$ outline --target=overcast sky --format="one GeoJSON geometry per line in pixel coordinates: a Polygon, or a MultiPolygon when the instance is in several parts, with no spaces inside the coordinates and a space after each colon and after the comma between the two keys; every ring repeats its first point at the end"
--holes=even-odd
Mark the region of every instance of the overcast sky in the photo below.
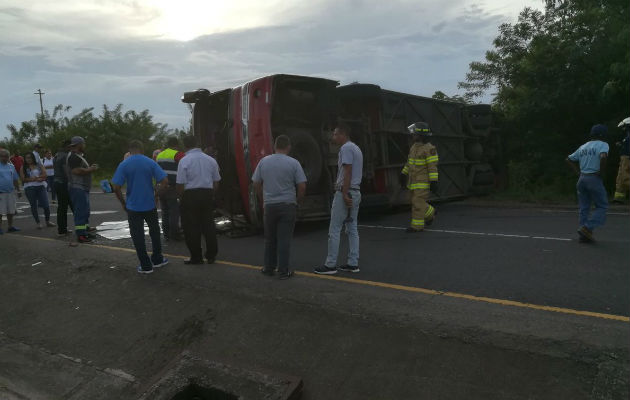
{"type": "Polygon", "coordinates": [[[377,84],[384,88],[429,96],[439,89],[450,95],[457,93],[457,82],[463,79],[471,61],[482,60],[502,22],[514,22],[520,10],[527,6],[542,8],[543,0],[285,0],[247,1],[181,0],[0,0],[0,137],[7,136],[6,124],[32,119],[39,110],[39,99],[33,93],[40,87],[44,93],[44,107],[48,109],[59,103],[72,106],[74,114],[84,108],[123,103],[126,109],[149,110],[156,120],[177,129],[186,126],[190,116],[179,98],[184,91],[203,87],[212,90],[232,87],[257,77],[277,73],[287,73],[332,78],[344,84],[355,81],[377,84]]]}

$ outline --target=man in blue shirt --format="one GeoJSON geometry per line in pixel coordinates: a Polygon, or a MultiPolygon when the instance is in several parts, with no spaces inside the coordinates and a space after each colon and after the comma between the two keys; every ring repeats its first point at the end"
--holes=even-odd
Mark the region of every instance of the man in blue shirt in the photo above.
{"type": "Polygon", "coordinates": [[[5,149],[0,149],[0,234],[4,234],[1,227],[2,219],[2,215],[6,215],[8,222],[8,232],[15,232],[20,230],[13,226],[13,217],[16,212],[16,191],[19,195],[19,176],[14,166],[9,161],[9,152],[5,149]]]}
{"type": "Polygon", "coordinates": [[[167,175],[155,161],[143,155],[143,144],[135,139],[129,146],[130,156],[119,164],[112,179],[113,189],[123,208],[127,212],[130,232],[132,239],[140,264],[137,268],[138,273],[153,273],[153,268],[161,267],[167,264],[168,260],[162,255],[160,229],[155,201],[153,179],[165,188],[168,184],[167,175]],[[149,228],[153,252],[151,258],[147,255],[144,233],[144,224],[145,220],[149,228]],[[121,188],[126,182],[127,192],[126,201],[122,194],[121,188]]]}
{"type": "Polygon", "coordinates": [[[602,226],[605,222],[608,205],[607,194],[602,179],[602,175],[605,170],[609,147],[605,140],[607,133],[607,126],[600,124],[592,126],[590,134],[591,140],[581,146],[572,154],[568,156],[567,161],[572,168],[579,176],[577,188],[579,207],[579,221],[580,227],[578,231],[580,242],[594,242],[593,231],[597,226],[602,226]],[[591,214],[591,207],[594,202],[595,208],[591,214]]]}

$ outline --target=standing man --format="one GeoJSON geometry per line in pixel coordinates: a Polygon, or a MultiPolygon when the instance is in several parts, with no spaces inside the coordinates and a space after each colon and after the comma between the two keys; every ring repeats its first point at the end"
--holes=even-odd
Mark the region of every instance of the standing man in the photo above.
{"type": "Polygon", "coordinates": [[[23,157],[21,156],[16,152],[14,152],[13,156],[10,157],[10,163],[12,163],[18,173],[22,168],[24,161],[23,157]]]}
{"type": "Polygon", "coordinates": [[[47,191],[51,191],[52,204],[56,203],[56,192],[54,188],[54,177],[55,173],[54,168],[54,161],[51,150],[45,150],[45,155],[42,161],[44,168],[45,168],[47,177],[46,176],[47,191]]]}
{"type": "Polygon", "coordinates": [[[362,178],[363,156],[359,147],[350,140],[350,127],[340,122],[333,132],[333,142],[341,146],[338,155],[338,171],[335,186],[335,192],[332,203],[328,237],[328,251],[326,260],[324,265],[313,269],[316,274],[336,274],[338,270],[350,272],[359,272],[359,236],[357,226],[357,219],[361,197],[360,186],[362,178]],[[348,237],[349,249],[346,265],[336,267],[340,241],[340,234],[344,223],[348,237]]]}
{"type": "Polygon", "coordinates": [[[407,163],[401,172],[401,184],[404,186],[406,180],[406,187],[411,191],[411,205],[412,209],[411,222],[406,232],[411,233],[419,232],[424,230],[425,225],[431,225],[435,215],[435,209],[427,202],[430,192],[435,192],[437,188],[438,176],[438,171],[437,167],[439,158],[436,149],[429,141],[432,133],[428,124],[424,122],[418,122],[409,126],[407,129],[412,138],[412,144],[409,154],[407,163]]]}
{"type": "Polygon", "coordinates": [[[185,154],[177,150],[179,146],[177,137],[168,137],[166,149],[157,155],[156,160],[159,166],[166,172],[168,179],[168,187],[158,191],[159,201],[161,206],[162,216],[162,230],[166,240],[172,239],[177,241],[181,240],[180,227],[180,214],[176,186],[176,180],[178,163],[185,154]]]}
{"type": "Polygon", "coordinates": [[[296,219],[296,206],[303,199],[306,189],[306,177],[302,168],[297,160],[288,156],[291,149],[290,137],[280,134],[275,141],[275,154],[264,157],[258,164],[252,178],[257,195],[262,198],[264,206],[264,222],[265,248],[263,274],[273,277],[274,271],[278,267],[279,277],[282,281],[291,277],[293,272],[289,270],[289,264],[290,246],[296,219]]]}
{"type": "Polygon", "coordinates": [[[67,217],[68,207],[74,212],[73,206],[69,196],[68,187],[68,172],[66,166],[66,162],[69,155],[71,140],[64,140],[60,148],[56,154],[53,161],[54,176],[53,189],[58,197],[57,214],[57,218],[58,236],[65,236],[71,231],[67,229],[67,217]]]}
{"type": "Polygon", "coordinates": [[[177,171],[176,182],[177,191],[181,201],[181,212],[185,241],[190,253],[191,257],[183,262],[187,264],[203,264],[203,260],[201,244],[201,235],[205,236],[206,246],[205,256],[209,264],[214,263],[218,250],[214,220],[214,191],[217,190],[220,179],[219,166],[213,158],[203,153],[197,145],[195,136],[187,136],[182,140],[187,154],[179,163],[177,171]]]}
{"type": "Polygon", "coordinates": [[[2,215],[6,215],[8,223],[8,232],[16,232],[20,230],[13,225],[13,217],[16,212],[16,193],[21,198],[21,193],[19,189],[19,176],[14,166],[9,161],[9,152],[5,149],[0,149],[0,234],[4,233],[2,229],[2,215]]]}
{"type": "Polygon", "coordinates": [[[600,124],[592,126],[590,133],[591,140],[581,146],[572,154],[568,156],[567,161],[571,167],[579,176],[577,184],[577,190],[579,206],[579,226],[578,232],[581,242],[594,242],[593,231],[597,226],[602,226],[605,222],[608,205],[607,194],[602,179],[602,175],[605,170],[609,147],[605,140],[607,132],[607,126],[600,124]],[[590,217],[591,206],[594,202],[595,208],[590,217]]]}
{"type": "Polygon", "coordinates": [[[630,189],[630,116],[619,123],[618,127],[621,128],[625,135],[623,140],[616,145],[620,148],[620,161],[616,181],[616,188],[613,202],[618,203],[623,203],[630,189]]]}
{"type": "Polygon", "coordinates": [[[94,164],[90,166],[84,156],[85,146],[85,141],[81,136],[76,136],[71,139],[70,148],[71,152],[67,158],[66,164],[66,168],[68,172],[68,191],[70,196],[70,200],[74,208],[73,212],[77,241],[80,243],[91,243],[91,239],[89,235],[90,200],[89,196],[92,180],[92,173],[98,169],[98,165],[94,164]]]}
{"type": "Polygon", "coordinates": [[[34,150],[32,152],[35,157],[35,163],[37,164],[41,164],[42,162],[41,156],[40,153],[42,150],[42,146],[38,143],[37,142],[34,146],[34,150]]]}
{"type": "Polygon", "coordinates": [[[154,268],[162,267],[168,263],[168,259],[163,256],[161,247],[160,230],[154,194],[153,178],[159,184],[164,187],[168,185],[167,175],[155,161],[143,155],[143,146],[140,141],[134,140],[130,142],[129,149],[131,156],[119,164],[112,179],[113,189],[123,208],[127,212],[130,232],[132,239],[140,264],[137,268],[137,272],[144,274],[152,273],[154,268]],[[151,259],[147,254],[145,241],[144,226],[145,221],[148,226],[152,244],[152,254],[151,259]],[[127,183],[127,196],[125,200],[122,194],[121,187],[127,183]]]}

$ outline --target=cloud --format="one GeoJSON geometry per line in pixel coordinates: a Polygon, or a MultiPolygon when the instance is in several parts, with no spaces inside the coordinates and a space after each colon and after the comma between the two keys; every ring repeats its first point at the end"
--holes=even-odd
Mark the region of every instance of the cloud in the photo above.
{"type": "Polygon", "coordinates": [[[438,1],[316,0],[291,7],[285,2],[257,3],[250,8],[242,1],[228,10],[246,13],[249,8],[261,15],[233,29],[217,28],[190,41],[167,39],[156,28],[165,16],[159,2],[102,0],[98,2],[73,0],[56,2],[5,0],[9,7],[0,8],[0,76],[4,84],[0,96],[0,124],[14,123],[33,118],[39,103],[27,101],[38,86],[46,92],[44,103],[49,108],[58,103],[74,106],[75,111],[87,107],[121,103],[138,110],[147,109],[172,127],[181,127],[188,123],[189,115],[179,99],[184,91],[204,87],[215,90],[232,87],[257,77],[277,73],[289,73],[330,78],[345,83],[356,81],[379,84],[384,88],[429,96],[437,89],[454,95],[457,82],[463,78],[471,61],[482,59],[496,33],[499,24],[513,18],[514,12],[506,9],[506,2],[492,1],[471,3],[464,0],[438,1]]]}

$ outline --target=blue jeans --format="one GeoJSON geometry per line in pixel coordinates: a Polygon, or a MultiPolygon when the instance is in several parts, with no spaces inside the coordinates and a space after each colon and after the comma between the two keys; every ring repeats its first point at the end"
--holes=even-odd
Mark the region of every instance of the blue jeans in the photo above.
{"type": "Polygon", "coordinates": [[[90,210],[89,191],[82,189],[69,187],[70,200],[74,208],[73,213],[74,218],[75,230],[77,237],[87,235],[87,230],[89,222],[90,210]]]}
{"type": "Polygon", "coordinates": [[[158,218],[157,209],[141,212],[128,210],[128,220],[131,237],[136,250],[137,256],[143,269],[151,269],[153,264],[160,264],[163,259],[161,244],[161,233],[158,218]],[[145,220],[148,226],[152,244],[152,255],[150,259],[147,253],[145,241],[144,224],[145,220]]]}
{"type": "Polygon", "coordinates": [[[579,224],[590,230],[603,225],[606,219],[606,212],[608,208],[608,200],[606,191],[601,177],[597,175],[581,175],[577,184],[577,191],[579,207],[579,224]],[[594,202],[595,208],[591,214],[591,207],[594,202]]]}
{"type": "MultiPolygon", "coordinates": [[[[331,217],[329,226],[328,241],[328,253],[325,265],[330,268],[336,268],[340,242],[340,234],[345,220],[348,216],[348,208],[344,202],[342,193],[338,191],[334,194],[331,210],[331,217]]],[[[353,205],[349,212],[353,222],[345,222],[346,230],[348,237],[349,251],[347,260],[347,264],[351,266],[358,266],[359,258],[359,237],[357,225],[358,212],[361,199],[361,193],[357,190],[350,190],[350,194],[353,200],[353,205]]]]}
{"type": "Polygon", "coordinates": [[[50,210],[45,186],[32,186],[24,189],[25,193],[30,205],[31,211],[36,223],[40,222],[38,211],[38,207],[43,208],[46,222],[50,221],[50,210]]]}

